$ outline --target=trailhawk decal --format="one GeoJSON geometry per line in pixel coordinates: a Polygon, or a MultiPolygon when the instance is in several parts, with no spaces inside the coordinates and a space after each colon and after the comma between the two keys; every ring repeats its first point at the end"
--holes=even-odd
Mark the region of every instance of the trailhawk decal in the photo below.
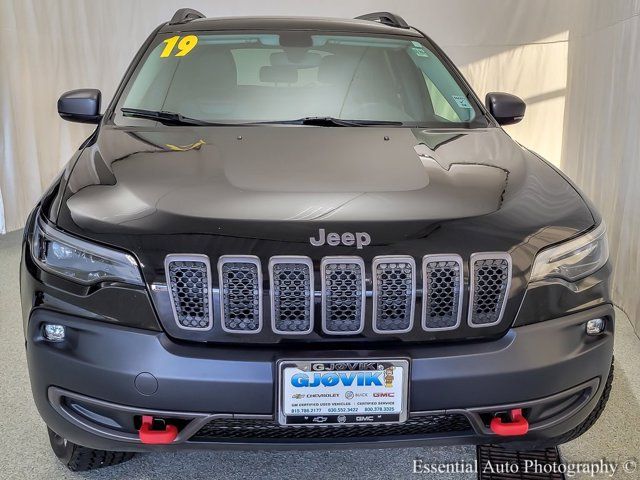
{"type": "Polygon", "coordinates": [[[322,246],[326,244],[330,246],[337,246],[342,245],[347,246],[351,246],[355,245],[357,249],[361,249],[365,246],[368,246],[371,242],[371,236],[366,232],[354,232],[356,233],[346,232],[341,234],[334,232],[326,233],[325,229],[320,228],[318,233],[317,238],[311,237],[309,239],[312,246],[322,246]]]}

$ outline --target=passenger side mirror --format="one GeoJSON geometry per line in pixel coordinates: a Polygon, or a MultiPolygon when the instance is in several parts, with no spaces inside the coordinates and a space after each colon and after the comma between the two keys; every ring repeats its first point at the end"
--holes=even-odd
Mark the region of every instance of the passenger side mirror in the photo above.
{"type": "Polygon", "coordinates": [[[524,117],[526,106],[525,102],[518,97],[510,94],[497,92],[491,92],[486,95],[485,103],[488,110],[500,125],[508,125],[520,122],[524,117]]]}
{"type": "Polygon", "coordinates": [[[100,90],[94,89],[79,89],[66,92],[59,99],[57,103],[58,113],[63,119],[74,122],[94,124],[100,123],[101,116],[100,112],[101,102],[101,94],[100,90]]]}

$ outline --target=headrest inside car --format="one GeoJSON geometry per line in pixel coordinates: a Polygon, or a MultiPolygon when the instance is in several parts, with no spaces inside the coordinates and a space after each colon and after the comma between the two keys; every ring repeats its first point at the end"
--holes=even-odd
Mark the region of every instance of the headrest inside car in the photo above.
{"type": "Polygon", "coordinates": [[[263,66],[260,70],[260,81],[266,83],[296,83],[298,80],[298,71],[295,67],[287,66],[263,66]]]}

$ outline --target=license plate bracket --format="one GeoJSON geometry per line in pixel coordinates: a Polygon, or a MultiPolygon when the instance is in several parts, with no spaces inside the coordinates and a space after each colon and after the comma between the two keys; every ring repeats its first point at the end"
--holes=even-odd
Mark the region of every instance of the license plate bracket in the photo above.
{"type": "Polygon", "coordinates": [[[407,420],[408,412],[409,374],[409,359],[388,359],[360,360],[340,359],[338,360],[283,360],[277,363],[277,415],[279,423],[283,425],[335,425],[401,423],[407,420]]]}

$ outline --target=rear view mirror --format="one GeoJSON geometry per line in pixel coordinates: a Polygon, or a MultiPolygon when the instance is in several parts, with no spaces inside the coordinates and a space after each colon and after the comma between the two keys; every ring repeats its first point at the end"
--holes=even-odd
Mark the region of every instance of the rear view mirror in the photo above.
{"type": "Polygon", "coordinates": [[[78,89],[65,92],[59,99],[57,103],[58,113],[63,119],[74,122],[96,124],[100,121],[101,94],[100,90],[94,89],[78,89]]]}
{"type": "Polygon", "coordinates": [[[485,103],[488,110],[500,125],[508,125],[520,122],[524,117],[526,106],[525,102],[518,97],[510,94],[497,92],[491,92],[486,95],[485,103]]]}

